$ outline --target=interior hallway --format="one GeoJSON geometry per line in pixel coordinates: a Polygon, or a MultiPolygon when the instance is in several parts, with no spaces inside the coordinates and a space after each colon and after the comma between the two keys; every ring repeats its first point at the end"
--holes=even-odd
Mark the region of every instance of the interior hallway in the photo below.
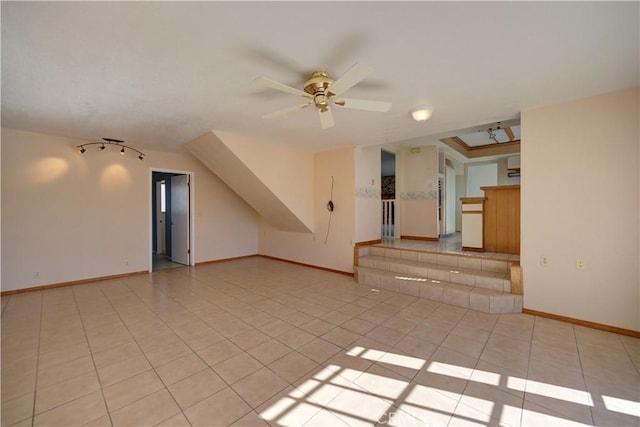
{"type": "Polygon", "coordinates": [[[79,425],[276,425],[281,426],[344,425],[596,425],[637,426],[640,420],[640,340],[523,314],[489,315],[391,292],[375,291],[354,282],[352,277],[253,256],[242,260],[163,270],[152,274],[2,297],[2,425],[30,426],[79,425]]]}

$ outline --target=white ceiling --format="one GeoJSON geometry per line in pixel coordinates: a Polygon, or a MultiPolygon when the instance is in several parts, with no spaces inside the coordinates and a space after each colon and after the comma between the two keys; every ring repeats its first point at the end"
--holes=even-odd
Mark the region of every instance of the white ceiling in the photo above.
{"type": "Polygon", "coordinates": [[[2,21],[2,125],[89,140],[105,137],[122,139],[139,148],[175,149],[209,129],[245,134],[266,142],[283,143],[309,150],[322,150],[341,145],[375,145],[409,140],[418,145],[427,136],[515,118],[525,109],[639,85],[639,2],[284,2],[1,2],[2,21]],[[375,68],[373,74],[346,93],[344,97],[391,101],[394,105],[387,114],[334,108],[335,128],[322,130],[316,113],[311,108],[268,120],[259,118],[266,113],[299,104],[302,98],[259,86],[253,80],[261,75],[299,88],[313,70],[323,69],[338,77],[357,61],[375,68]],[[433,117],[425,123],[413,122],[408,113],[413,107],[426,104],[434,107],[433,117]]]}

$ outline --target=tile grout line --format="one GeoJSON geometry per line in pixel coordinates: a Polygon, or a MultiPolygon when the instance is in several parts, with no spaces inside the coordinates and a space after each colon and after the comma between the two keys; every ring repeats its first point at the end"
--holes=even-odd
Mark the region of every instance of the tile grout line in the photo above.
{"type": "MultiPolygon", "coordinates": [[[[241,400],[247,404],[251,408],[251,412],[257,412],[257,407],[263,404],[274,396],[280,393],[288,387],[292,387],[307,397],[307,393],[305,393],[301,390],[294,384],[287,380],[283,378],[269,366],[271,364],[277,361],[294,352],[304,357],[307,357],[300,353],[297,348],[293,348],[288,345],[277,339],[277,337],[282,336],[288,332],[283,332],[283,333],[273,336],[266,334],[270,339],[278,342],[290,349],[290,351],[267,364],[264,364],[260,361],[258,361],[262,366],[268,370],[277,377],[283,380],[287,385],[287,386],[279,390],[274,394],[258,404],[255,408],[234,390],[233,385],[242,380],[253,374],[258,371],[255,371],[239,379],[233,384],[229,384],[224,378],[220,377],[227,386],[232,389],[235,394],[239,396],[241,400]]],[[[283,319],[274,316],[264,311],[257,307],[253,304],[249,303],[249,305],[257,309],[262,313],[264,313],[293,327],[297,329],[303,330],[301,327],[315,320],[323,320],[316,316],[297,310],[296,311],[306,314],[314,318],[308,322],[306,322],[299,326],[291,323],[283,319]]],[[[293,292],[299,292],[299,288],[294,291],[281,293],[278,297],[284,296],[291,296],[291,297],[305,300],[305,298],[301,298],[294,295],[293,296],[293,292]]],[[[326,342],[330,342],[321,338],[321,336],[316,335],[308,331],[304,330],[305,332],[309,333],[314,336],[314,340],[317,339],[321,339],[326,342]]],[[[260,345],[259,343],[258,345],[251,347],[246,350],[241,348],[243,351],[245,353],[252,357],[247,351],[260,345]]],[[[334,327],[325,333],[327,333],[337,328],[339,325],[330,324],[334,327]]],[[[230,342],[235,345],[230,339],[234,337],[226,337],[225,335],[225,340],[230,342]]],[[[261,332],[258,328],[252,324],[248,324],[253,328],[261,332]]],[[[267,297],[266,300],[275,300],[276,297],[267,297]]],[[[226,294],[235,299],[238,300],[240,299],[225,292],[226,294]]],[[[245,288],[227,281],[235,287],[245,288]]],[[[234,314],[230,312],[225,310],[230,315],[237,318],[234,314]]],[[[317,366],[322,366],[322,364],[317,362],[313,361],[317,366]]],[[[203,282],[202,282],[204,286],[210,287],[209,285],[203,282]]],[[[187,309],[190,312],[202,320],[201,318],[193,313],[187,309]]],[[[204,360],[202,361],[208,366],[209,366],[204,360]]],[[[238,420],[245,416],[245,415],[241,416],[238,420]]],[[[242,333],[235,335],[236,336],[241,335],[242,333]]],[[[299,381],[299,377],[295,382],[299,381]]],[[[326,308],[331,309],[330,306],[326,308]]],[[[342,306],[346,305],[345,302],[342,306]]],[[[224,360],[229,360],[229,358],[224,360]]],[[[210,395],[207,399],[211,397],[210,395]]],[[[257,369],[259,370],[263,368],[257,369]]],[[[217,394],[217,392],[213,394],[217,394]]],[[[195,403],[197,404],[201,402],[195,403]]],[[[213,369],[212,367],[209,368],[213,369]]]]}
{"type": "MultiPolygon", "coordinates": [[[[85,324],[80,307],[78,303],[74,287],[72,285],[71,290],[70,288],[74,301],[80,320],[87,345],[89,348],[91,359],[94,369],[95,374],[97,378],[100,390],[110,424],[113,426],[113,422],[106,399],[104,392],[104,388],[98,372],[94,357],[94,353],[91,348],[90,341],[87,332],[85,324]]],[[[98,290],[99,288],[101,293],[102,291],[98,285],[98,290]]],[[[100,417],[95,419],[102,418],[100,417]]]]}
{"type": "MultiPolygon", "coordinates": [[[[414,370],[416,371],[412,377],[408,378],[407,385],[399,396],[394,399],[390,401],[390,407],[386,409],[396,408],[411,417],[422,422],[424,422],[422,419],[412,413],[404,411],[396,403],[400,398],[402,396],[406,396],[405,397],[415,389],[416,385],[414,382],[415,377],[422,371],[422,366],[420,369],[414,370]]],[[[435,302],[436,306],[419,321],[410,329],[393,345],[391,345],[389,350],[393,350],[398,343],[407,337],[417,339],[423,341],[416,337],[409,334],[414,330],[426,320],[429,316],[437,311],[443,304],[435,302]]],[[[433,353],[428,358],[424,360],[426,364],[433,354],[439,349],[441,344],[451,333],[451,332],[455,327],[455,325],[447,334],[443,339],[440,344],[436,345],[433,353]]],[[[411,296],[414,300],[409,304],[401,308],[400,313],[415,302],[420,301],[420,297],[411,296]]],[[[456,326],[457,326],[464,316],[463,316],[456,322],[456,326]]],[[[396,313],[387,319],[383,323],[398,314],[396,313]]],[[[382,357],[374,362],[376,365],[384,355],[382,357]]],[[[390,353],[389,351],[385,351],[385,355],[390,353]]],[[[371,391],[364,390],[369,393],[371,391]]],[[[405,377],[401,374],[397,374],[399,375],[405,377]]],[[[381,365],[377,366],[385,367],[381,365]]],[[[382,343],[383,345],[387,344],[382,343]]]]}
{"type": "MultiPolygon", "coordinates": [[[[123,326],[127,329],[127,331],[132,339],[132,341],[136,343],[136,345],[142,354],[144,355],[144,353],[140,347],[138,346],[137,342],[129,330],[126,324],[123,320],[119,313],[115,308],[110,298],[105,294],[100,285],[97,286],[97,287],[111,307],[113,311],[118,317],[123,326]]],[[[104,391],[103,393],[103,397],[105,400],[105,406],[109,415],[112,425],[114,424],[111,418],[111,412],[104,396],[104,391]]],[[[126,405],[125,406],[143,399],[154,393],[154,391],[126,405]]],[[[128,379],[132,377],[128,377],[107,386],[106,387],[111,387],[112,386],[128,379]]],[[[98,374],[98,379],[101,385],[101,391],[106,388],[102,386],[102,381],[98,374]]],[[[93,354],[94,352],[89,344],[89,348],[93,361],[93,354]]],[[[133,358],[133,357],[125,359],[125,360],[129,360],[133,358]]],[[[98,373],[97,365],[96,367],[96,373],[98,373]]],[[[127,286],[121,281],[120,279],[121,284],[127,286]]],[[[145,355],[145,360],[148,362],[145,355]]],[[[153,368],[150,362],[149,365],[153,368]]],[[[120,363],[119,361],[115,363],[120,363]]],[[[111,366],[110,364],[106,366],[111,366]]],[[[134,376],[139,374],[135,374],[134,376]]],[[[94,365],[95,367],[95,360],[94,365]]]]}
{"type": "Polygon", "coordinates": [[[529,344],[529,353],[527,361],[527,368],[525,378],[525,384],[522,399],[522,405],[520,413],[520,425],[522,425],[524,417],[524,413],[525,409],[524,408],[526,400],[527,394],[527,388],[529,377],[529,372],[531,368],[532,355],[533,349],[533,343],[534,335],[536,327],[537,320],[537,316],[533,316],[533,324],[530,336],[529,344]]]}
{"type": "MultiPolygon", "coordinates": [[[[303,329],[302,326],[306,325],[314,320],[323,320],[316,316],[312,315],[309,315],[315,319],[313,319],[299,326],[291,323],[283,319],[280,319],[276,317],[276,319],[280,320],[294,327],[295,328],[303,330],[308,333],[310,333],[310,332],[303,329]]],[[[280,342],[282,341],[277,340],[277,336],[276,337],[272,337],[270,336],[271,339],[274,339],[291,349],[291,351],[277,359],[271,362],[272,363],[276,361],[281,359],[292,352],[296,352],[297,354],[301,354],[294,348],[292,348],[284,343],[280,342]]],[[[304,298],[298,297],[295,295],[293,295],[293,292],[299,292],[299,289],[294,290],[296,291],[282,293],[280,296],[290,296],[293,298],[307,300],[304,298]]],[[[281,378],[272,368],[267,365],[262,365],[279,378],[281,378]]],[[[301,392],[302,392],[299,388],[287,380],[284,380],[288,385],[301,392]]],[[[238,395],[255,413],[256,409],[257,408],[255,408],[247,402],[246,401],[243,397],[238,395]]],[[[322,339],[323,341],[327,341],[321,337],[323,336],[318,336],[312,333],[310,334],[314,336],[314,339],[322,339]]],[[[200,317],[196,315],[189,310],[185,307],[178,301],[174,301],[179,304],[188,311],[193,314],[197,317],[200,318],[200,317]]],[[[332,324],[334,327],[325,333],[327,333],[338,328],[341,325],[337,325],[332,324]]],[[[232,384],[227,383],[227,381],[222,378],[221,379],[229,386],[227,387],[233,388],[235,394],[235,388],[234,390],[232,384]]],[[[226,337],[225,335],[225,339],[233,344],[236,344],[229,338],[234,338],[232,337],[226,337]]],[[[240,381],[245,378],[251,375],[256,372],[253,372],[236,381],[236,382],[240,381]]],[[[226,312],[234,317],[238,317],[232,313],[228,311],[225,310],[226,312]]],[[[240,299],[232,295],[230,295],[227,293],[229,296],[237,300],[240,299]]],[[[243,287],[238,285],[232,284],[234,287],[237,286],[243,289],[245,289],[243,287]]],[[[340,306],[343,307],[348,304],[345,302],[340,306]]],[[[251,358],[251,356],[246,350],[242,349],[244,353],[248,353],[251,358]]],[[[253,325],[249,325],[254,329],[258,329],[253,325]]],[[[318,366],[322,366],[322,364],[320,364],[314,361],[318,366]]],[[[260,311],[269,315],[269,313],[263,312],[265,311],[260,310],[260,311]]],[[[282,392],[283,388],[282,390],[280,390],[275,394],[282,392]]],[[[268,397],[265,401],[272,397],[274,396],[268,397]]],[[[308,315],[308,314],[301,311],[300,312],[308,315]]],[[[357,334],[361,336],[359,337],[364,337],[363,335],[357,334]]],[[[203,285],[208,286],[205,282],[203,285]]],[[[326,308],[331,309],[331,306],[326,308]]],[[[305,358],[307,356],[301,355],[305,358]]],[[[270,299],[274,299],[275,297],[273,298],[267,298],[270,299]]],[[[278,336],[282,335],[286,333],[284,333],[279,335],[278,336]]],[[[310,285],[306,287],[311,287],[311,285],[310,285]]],[[[255,305],[251,304],[249,305],[253,306],[255,305]]],[[[344,350],[344,347],[342,347],[342,350],[344,350]]],[[[235,336],[240,335],[239,333],[235,336]]],[[[308,394],[304,393],[302,393],[306,395],[308,394]]],[[[210,395],[207,399],[211,397],[210,395]]],[[[387,299],[391,298],[391,296],[388,298],[387,299]]],[[[226,359],[224,360],[228,360],[230,359],[226,359]]],[[[295,380],[298,381],[299,379],[295,380]]],[[[216,393],[213,394],[217,394],[217,391],[216,393]]],[[[264,402],[260,403],[263,404],[264,402]]],[[[208,363],[207,366],[209,366],[208,363]]],[[[226,282],[229,283],[231,282],[226,282]]],[[[359,297],[362,298],[364,297],[359,297]]],[[[298,311],[300,310],[295,310],[298,311]]]]}
{"type": "MultiPolygon", "coordinates": [[[[148,306],[145,301],[140,298],[127,283],[123,283],[142,303],[144,305],[148,307],[160,321],[176,335],[184,345],[188,347],[207,367],[185,378],[177,382],[179,382],[187,378],[194,376],[207,369],[212,370],[221,380],[226,386],[225,388],[229,388],[252,409],[250,411],[254,411],[254,408],[239,395],[236,393],[231,384],[230,384],[222,377],[216,373],[212,366],[211,366],[187,343],[178,335],[175,332],[171,327],[164,319],[157,315],[155,311],[148,306]]],[[[224,390],[224,388],[219,390],[209,395],[203,399],[195,403],[191,406],[187,408],[183,409],[177,401],[162,378],[157,372],[153,364],[147,359],[146,354],[138,344],[136,339],[132,334],[132,338],[147,360],[152,369],[162,383],[169,394],[175,403],[186,420],[191,424],[191,422],[185,413],[185,411],[199,404],[215,395],[224,390]]],[[[199,318],[200,318],[172,297],[165,293],[166,297],[178,304],[191,314],[199,318]]],[[[117,312],[117,309],[116,312],[125,326],[131,335],[128,327],[117,312]]],[[[219,342],[226,341],[232,342],[225,335],[225,339],[219,342]]],[[[234,421],[235,422],[248,414],[244,414],[234,421]]],[[[252,374],[249,374],[244,377],[238,380],[239,381],[252,374]]],[[[161,422],[166,421],[176,415],[174,415],[161,422]]],[[[228,360],[236,356],[232,356],[224,360],[228,360]]],[[[173,361],[179,359],[180,357],[172,360],[173,361]]],[[[149,285],[153,286],[153,283],[149,283],[149,285]]],[[[204,286],[208,286],[207,285],[203,283],[204,286]]],[[[224,361],[220,361],[221,364],[224,361]]],[[[135,401],[142,400],[139,399],[135,401]]],[[[171,361],[166,362],[170,363],[171,361]]],[[[131,402],[130,404],[135,402],[131,402]]]]}
{"type": "Polygon", "coordinates": [[[3,298],[7,298],[7,302],[2,305],[2,310],[0,315],[0,319],[2,316],[3,318],[6,311],[6,309],[9,304],[11,300],[12,295],[8,295],[5,297],[0,297],[0,301],[3,298]]]}
{"type": "MultiPolygon", "coordinates": [[[[592,401],[592,406],[589,407],[589,412],[591,419],[591,425],[595,426],[593,410],[595,407],[595,403],[587,385],[587,381],[585,377],[584,372],[583,358],[580,350],[580,346],[578,341],[578,337],[576,331],[576,325],[571,325],[571,329],[573,334],[576,346],[576,350],[578,355],[581,377],[583,381],[586,393],[588,393],[589,397],[592,401]]],[[[617,333],[615,336],[617,337],[617,333]]]]}
{"type": "MultiPolygon", "coordinates": [[[[466,407],[469,405],[462,404],[461,401],[464,394],[469,386],[470,378],[466,378],[465,381],[465,385],[457,400],[456,404],[451,413],[448,425],[451,424],[457,409],[461,405],[466,407]]],[[[435,353],[438,349],[443,348],[449,351],[453,351],[463,355],[468,356],[453,349],[449,349],[448,347],[442,347],[442,343],[444,343],[448,337],[452,335],[453,330],[459,325],[470,310],[471,309],[466,309],[465,314],[457,321],[455,326],[450,330],[434,352],[435,353]]],[[[485,349],[489,341],[491,334],[495,328],[495,323],[490,333],[480,352],[477,357],[473,368],[471,368],[472,371],[471,376],[477,368],[479,362],[480,362],[482,353],[485,349]]],[[[493,419],[493,417],[489,416],[493,419]]]]}
{"type": "Polygon", "coordinates": [[[36,371],[35,375],[34,388],[33,407],[32,412],[31,426],[34,427],[35,423],[36,413],[36,405],[38,394],[38,376],[40,360],[40,348],[41,344],[42,324],[44,320],[43,312],[44,310],[44,297],[43,293],[40,293],[40,318],[38,334],[38,343],[36,357],[36,371]]]}
{"type": "MultiPolygon", "coordinates": [[[[118,317],[145,359],[150,366],[150,370],[154,373],[161,383],[166,391],[174,402],[179,410],[179,413],[191,424],[183,410],[175,398],[162,378],[158,373],[155,366],[149,360],[145,351],[140,346],[136,337],[131,332],[128,325],[122,317],[110,298],[105,293],[105,297],[118,317]]],[[[157,315],[155,311],[150,308],[143,299],[140,298],[126,282],[121,280],[123,286],[141,302],[145,306],[150,309],[154,316],[167,326],[165,321],[157,315]]],[[[156,390],[115,410],[116,411],[127,407],[148,397],[157,392],[156,390]]],[[[174,414],[157,424],[163,423],[178,414],[174,414]]],[[[111,385],[117,384],[132,377],[128,377],[111,385]]],[[[193,350],[179,337],[182,342],[191,350],[193,350]]],[[[173,299],[167,294],[163,292],[167,297],[173,299]]],[[[107,408],[109,413],[111,418],[111,411],[107,408]]]]}

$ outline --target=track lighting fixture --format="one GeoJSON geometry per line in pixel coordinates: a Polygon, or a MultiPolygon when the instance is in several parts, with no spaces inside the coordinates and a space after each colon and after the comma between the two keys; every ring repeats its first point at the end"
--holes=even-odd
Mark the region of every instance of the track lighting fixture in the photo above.
{"type": "Polygon", "coordinates": [[[120,152],[121,156],[125,154],[125,148],[138,153],[138,160],[144,160],[145,154],[138,150],[132,147],[124,145],[124,142],[125,141],[111,138],[102,138],[103,141],[86,143],[77,146],[77,147],[82,155],[86,152],[86,146],[95,145],[100,145],[98,147],[101,151],[105,149],[107,145],[113,145],[119,147],[121,147],[120,152]]]}
{"type": "Polygon", "coordinates": [[[495,140],[493,141],[498,142],[496,139],[496,135],[492,128],[490,128],[488,129],[488,133],[489,139],[495,140]]]}
{"type": "Polygon", "coordinates": [[[487,132],[490,140],[492,140],[496,143],[498,144],[501,142],[497,139],[497,135],[496,132],[501,130],[500,123],[501,122],[497,122],[497,127],[495,130],[491,128],[488,129],[487,132]]]}

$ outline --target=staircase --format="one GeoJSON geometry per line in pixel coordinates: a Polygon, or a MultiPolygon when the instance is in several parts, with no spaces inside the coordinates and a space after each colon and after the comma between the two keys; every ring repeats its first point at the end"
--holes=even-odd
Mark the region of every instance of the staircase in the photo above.
{"type": "Polygon", "coordinates": [[[511,294],[510,272],[512,261],[484,257],[477,255],[448,254],[407,249],[401,249],[378,246],[363,246],[358,248],[356,264],[354,270],[358,283],[380,289],[388,290],[487,313],[518,313],[522,311],[522,295],[511,294]]]}

